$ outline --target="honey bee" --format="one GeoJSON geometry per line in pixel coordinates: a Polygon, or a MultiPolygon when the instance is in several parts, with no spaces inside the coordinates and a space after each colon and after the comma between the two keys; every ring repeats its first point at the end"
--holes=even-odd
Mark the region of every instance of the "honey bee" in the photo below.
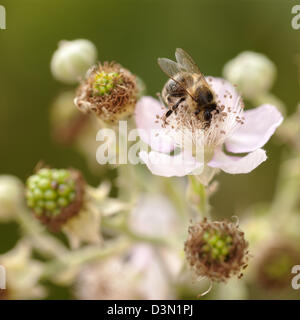
{"type": "Polygon", "coordinates": [[[209,127],[214,113],[220,113],[215,99],[215,95],[206,80],[204,76],[189,54],[187,54],[184,50],[179,48],[180,49],[176,49],[175,55],[177,62],[175,62],[166,58],[159,58],[158,63],[163,72],[170,78],[162,90],[162,97],[169,110],[166,112],[165,117],[167,118],[182,105],[187,105],[190,110],[200,119],[205,122],[205,127],[209,127]]]}

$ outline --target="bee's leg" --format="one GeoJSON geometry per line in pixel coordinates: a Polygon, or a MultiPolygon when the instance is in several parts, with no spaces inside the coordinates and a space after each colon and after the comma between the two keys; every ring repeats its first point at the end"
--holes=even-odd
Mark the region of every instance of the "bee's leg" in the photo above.
{"type": "Polygon", "coordinates": [[[180,104],[182,102],[186,99],[185,98],[181,98],[180,100],[176,102],[176,104],[171,107],[170,110],[167,111],[166,116],[167,117],[168,117],[174,112],[172,111],[176,111],[176,110],[180,104]]]}
{"type": "Polygon", "coordinates": [[[172,111],[171,109],[167,111],[165,115],[166,119],[167,118],[173,113],[173,109],[172,111]]]}
{"type": "Polygon", "coordinates": [[[171,107],[171,108],[173,111],[177,109],[181,102],[182,102],[186,99],[185,98],[181,98],[176,104],[171,107]]]}

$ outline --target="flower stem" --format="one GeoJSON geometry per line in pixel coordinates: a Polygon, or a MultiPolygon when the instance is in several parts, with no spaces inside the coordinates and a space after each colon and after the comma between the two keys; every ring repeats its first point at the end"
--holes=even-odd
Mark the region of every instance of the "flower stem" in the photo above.
{"type": "Polygon", "coordinates": [[[66,247],[58,240],[45,231],[45,228],[38,223],[38,221],[32,217],[31,213],[24,209],[17,213],[17,221],[20,225],[24,232],[30,239],[32,244],[43,256],[48,257],[58,257],[64,255],[68,251],[66,247]]]}
{"type": "Polygon", "coordinates": [[[72,251],[57,259],[49,263],[45,264],[43,273],[41,277],[46,279],[66,270],[66,268],[69,268],[81,266],[82,264],[94,261],[101,260],[108,258],[111,256],[118,254],[128,249],[133,244],[130,240],[122,238],[116,241],[107,242],[105,246],[99,247],[99,245],[91,246],[76,250],[77,251],[72,251]]]}
{"type": "Polygon", "coordinates": [[[188,210],[185,199],[184,198],[178,189],[178,186],[176,186],[174,180],[170,178],[165,178],[161,181],[163,181],[164,187],[166,191],[166,192],[177,210],[178,214],[183,221],[187,220],[188,216],[188,210]]]}
{"type": "Polygon", "coordinates": [[[199,213],[200,213],[203,218],[209,216],[210,206],[209,207],[207,192],[205,187],[201,182],[197,180],[196,176],[192,175],[189,175],[189,184],[187,194],[188,201],[192,203],[198,212],[199,213]]]}
{"type": "Polygon", "coordinates": [[[172,241],[161,238],[152,237],[146,236],[139,234],[136,233],[131,230],[130,229],[125,222],[117,223],[111,221],[111,219],[103,218],[102,221],[102,226],[110,231],[112,231],[120,233],[128,237],[130,240],[140,242],[145,242],[152,245],[159,246],[168,246],[173,244],[173,242],[172,241]]]}

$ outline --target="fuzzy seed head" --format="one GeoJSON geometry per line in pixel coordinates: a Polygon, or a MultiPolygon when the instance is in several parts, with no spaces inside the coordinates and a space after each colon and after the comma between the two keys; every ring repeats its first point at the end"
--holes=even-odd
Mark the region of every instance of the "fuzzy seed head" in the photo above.
{"type": "Polygon", "coordinates": [[[82,82],[77,91],[75,103],[79,110],[85,113],[94,113],[103,121],[107,123],[112,124],[128,116],[132,115],[139,95],[139,87],[137,83],[136,77],[127,70],[118,64],[105,62],[104,64],[100,64],[93,67],[87,72],[86,79],[82,82]]]}
{"type": "Polygon", "coordinates": [[[193,225],[189,228],[189,233],[188,238],[185,243],[185,252],[188,263],[197,275],[201,277],[204,276],[214,281],[220,282],[224,282],[231,277],[235,275],[241,276],[242,269],[246,267],[248,258],[248,253],[247,249],[248,245],[244,238],[244,235],[235,224],[227,221],[218,222],[218,221],[211,222],[205,219],[201,222],[193,225]]]}
{"type": "Polygon", "coordinates": [[[44,168],[28,178],[26,184],[26,198],[28,207],[32,209],[36,217],[49,227],[53,231],[58,231],[63,223],[78,213],[82,206],[83,201],[84,185],[83,179],[79,171],[71,169],[56,169],[44,168]]]}

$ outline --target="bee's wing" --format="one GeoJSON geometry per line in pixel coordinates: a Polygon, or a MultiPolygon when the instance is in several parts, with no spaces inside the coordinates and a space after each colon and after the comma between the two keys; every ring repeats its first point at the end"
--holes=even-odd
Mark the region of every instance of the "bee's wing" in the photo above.
{"type": "Polygon", "coordinates": [[[179,64],[169,59],[165,58],[158,58],[158,64],[164,73],[170,78],[172,78],[177,74],[183,71],[179,64]]]}
{"type": "Polygon", "coordinates": [[[185,70],[185,71],[198,74],[201,78],[201,79],[208,87],[208,84],[204,76],[197,65],[196,64],[193,60],[191,56],[181,48],[177,48],[175,54],[176,59],[179,65],[179,68],[181,68],[181,70],[185,70]]]}
{"type": "Polygon", "coordinates": [[[163,72],[170,78],[177,83],[192,97],[186,87],[185,87],[180,83],[176,80],[174,78],[175,75],[183,71],[185,71],[179,64],[169,59],[165,58],[158,58],[158,63],[163,72]]]}

